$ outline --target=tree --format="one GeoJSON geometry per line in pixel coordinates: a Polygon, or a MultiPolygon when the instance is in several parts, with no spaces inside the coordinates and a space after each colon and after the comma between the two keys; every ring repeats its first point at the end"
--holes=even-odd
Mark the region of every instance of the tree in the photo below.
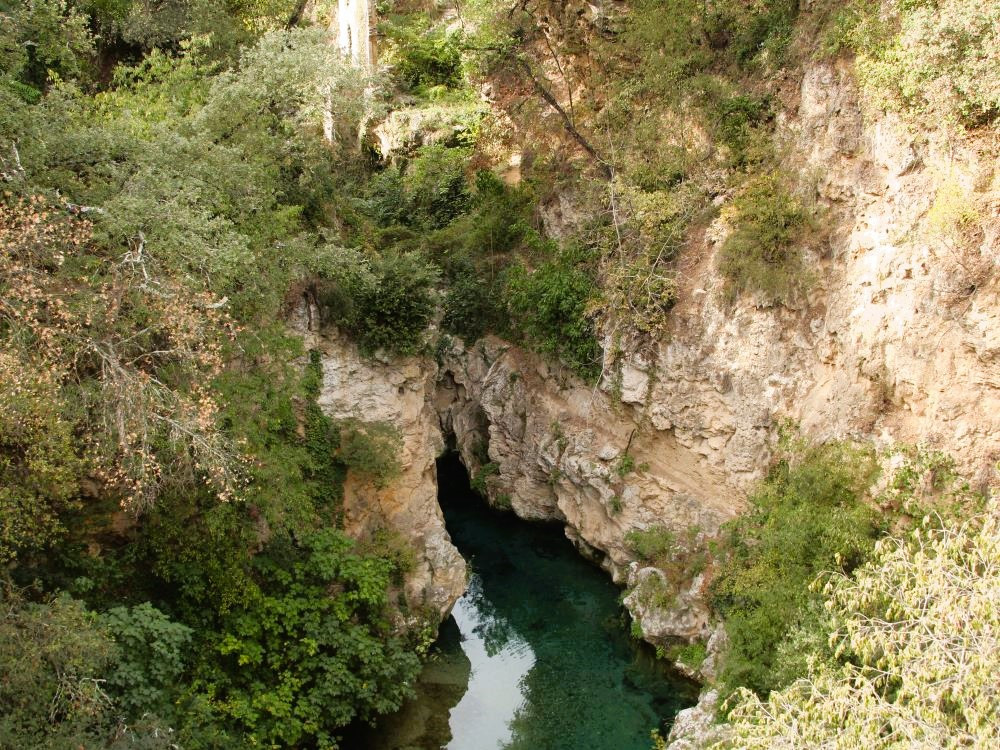
{"type": "Polygon", "coordinates": [[[1000,746],[1000,723],[996,712],[1000,701],[1000,515],[1000,498],[993,496],[985,513],[960,525],[933,526],[929,519],[906,540],[887,538],[877,544],[872,561],[853,576],[834,575],[825,586],[826,604],[836,628],[831,637],[846,664],[818,663],[808,676],[763,700],[749,690],[742,689],[729,716],[734,736],[716,747],[777,750],[784,748],[899,750],[914,748],[993,748],[1000,746]]]}

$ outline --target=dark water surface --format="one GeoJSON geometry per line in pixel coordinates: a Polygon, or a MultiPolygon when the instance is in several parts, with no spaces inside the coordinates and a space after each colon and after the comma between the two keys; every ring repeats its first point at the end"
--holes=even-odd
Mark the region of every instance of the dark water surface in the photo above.
{"type": "Polygon", "coordinates": [[[580,557],[558,525],[529,523],[490,509],[469,489],[467,476],[458,461],[451,456],[438,462],[441,503],[450,535],[473,571],[469,590],[457,603],[416,686],[417,696],[398,713],[385,719],[359,746],[367,750],[650,750],[650,730],[667,726],[677,711],[696,702],[697,688],[664,668],[648,649],[631,642],[620,614],[619,591],[602,571],[580,557]]]}

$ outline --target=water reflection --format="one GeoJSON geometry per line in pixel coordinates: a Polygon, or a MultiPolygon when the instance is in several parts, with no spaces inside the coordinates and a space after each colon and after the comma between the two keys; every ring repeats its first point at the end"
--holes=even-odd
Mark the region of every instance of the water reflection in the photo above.
{"type": "Polygon", "coordinates": [[[467,690],[457,705],[451,709],[449,720],[451,738],[447,750],[492,750],[507,747],[513,738],[511,723],[526,701],[521,682],[535,664],[534,654],[529,644],[514,631],[509,622],[492,607],[483,593],[482,579],[477,573],[471,577],[469,590],[455,606],[453,616],[462,635],[461,648],[471,665],[471,673],[467,690]]]}
{"type": "Polygon", "coordinates": [[[650,750],[649,730],[666,726],[679,709],[693,704],[697,688],[667,671],[651,654],[631,641],[621,620],[617,589],[602,572],[579,557],[558,526],[525,523],[508,514],[492,512],[470,491],[462,467],[442,462],[438,467],[442,506],[453,541],[475,570],[469,589],[455,608],[417,685],[417,696],[399,713],[384,720],[366,740],[344,746],[373,750],[650,750]]]}

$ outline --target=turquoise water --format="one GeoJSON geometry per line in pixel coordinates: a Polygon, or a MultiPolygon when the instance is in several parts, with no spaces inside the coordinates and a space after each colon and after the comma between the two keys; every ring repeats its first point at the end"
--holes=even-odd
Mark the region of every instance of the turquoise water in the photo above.
{"type": "Polygon", "coordinates": [[[619,592],[604,573],[580,557],[558,525],[529,523],[490,509],[469,488],[466,474],[452,457],[438,463],[441,503],[452,539],[473,570],[469,587],[444,627],[418,683],[416,696],[397,714],[387,718],[359,745],[366,750],[650,750],[650,730],[667,727],[677,711],[696,702],[697,687],[666,670],[649,650],[631,641],[621,615],[619,592]]]}

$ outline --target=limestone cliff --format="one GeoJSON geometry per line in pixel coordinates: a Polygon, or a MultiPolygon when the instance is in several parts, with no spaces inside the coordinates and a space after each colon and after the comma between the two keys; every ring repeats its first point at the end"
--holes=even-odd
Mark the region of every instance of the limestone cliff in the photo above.
{"type": "MultiPolygon", "coordinates": [[[[451,352],[445,360],[437,406],[472,472],[479,472],[493,499],[524,517],[559,519],[578,546],[633,589],[659,573],[635,568],[624,538],[628,530],[662,525],[680,534],[695,528],[703,537],[739,511],[745,491],[767,468],[779,423],[787,417],[816,439],[855,437],[888,449],[900,443],[919,443],[954,454],[966,475],[985,482],[1000,456],[1000,303],[997,278],[999,177],[989,151],[975,141],[917,134],[891,115],[864,113],[848,69],[817,64],[786,92],[776,136],[807,197],[820,205],[829,239],[807,259],[814,281],[808,299],[798,307],[765,306],[749,298],[732,307],[723,301],[715,255],[728,231],[723,214],[682,260],[684,281],[666,339],[608,364],[599,387],[591,388],[534,355],[493,338],[451,352]],[[959,236],[952,206],[956,197],[979,212],[959,236]]],[[[635,593],[625,600],[651,640],[707,635],[708,621],[700,602],[702,576],[681,585],[670,611],[648,606],[635,593]]]]}
{"type": "Polygon", "coordinates": [[[320,352],[322,383],[318,403],[324,413],[335,419],[355,418],[367,422],[387,422],[398,428],[402,437],[402,474],[383,487],[349,473],[344,487],[344,523],[346,532],[358,539],[382,527],[397,532],[415,551],[416,564],[406,577],[404,595],[410,613],[443,619],[467,586],[466,565],[448,536],[437,497],[435,460],[444,448],[433,401],[437,366],[430,359],[414,357],[381,360],[361,356],[355,345],[332,328],[319,328],[317,311],[304,303],[296,314],[295,327],[304,335],[307,346],[320,352]]]}
{"type": "MultiPolygon", "coordinates": [[[[816,63],[783,85],[775,135],[786,170],[798,175],[800,194],[820,207],[825,240],[806,251],[813,284],[806,299],[794,306],[770,306],[746,297],[733,306],[724,301],[715,257],[730,229],[725,217],[730,194],[720,194],[721,215],[680,259],[678,300],[665,338],[607,359],[601,382],[592,388],[535,354],[491,336],[467,347],[453,341],[439,366],[428,358],[370,362],[337,336],[311,334],[323,354],[324,386],[321,404],[328,414],[392,421],[404,432],[406,472],[383,491],[350,480],[346,500],[348,526],[356,531],[384,521],[404,534],[420,552],[420,564],[408,584],[407,597],[444,613],[464,587],[464,565],[447,538],[435,499],[433,459],[451,435],[470,472],[497,505],[507,506],[524,518],[559,519],[576,545],[632,590],[626,601],[650,641],[708,636],[710,625],[703,599],[707,577],[693,573],[680,583],[652,568],[640,568],[625,540],[629,531],[661,526],[699,542],[740,511],[747,489],[767,468],[779,423],[787,417],[816,439],[855,437],[886,447],[917,442],[954,454],[963,472],[984,482],[1000,455],[1000,304],[997,275],[1000,181],[991,149],[976,140],[916,132],[891,115],[864,111],[848,67],[816,63]],[[651,586],[672,588],[669,608],[641,593],[651,586]]],[[[573,216],[573,194],[559,195],[559,212],[543,211],[553,235],[573,216]]]]}

